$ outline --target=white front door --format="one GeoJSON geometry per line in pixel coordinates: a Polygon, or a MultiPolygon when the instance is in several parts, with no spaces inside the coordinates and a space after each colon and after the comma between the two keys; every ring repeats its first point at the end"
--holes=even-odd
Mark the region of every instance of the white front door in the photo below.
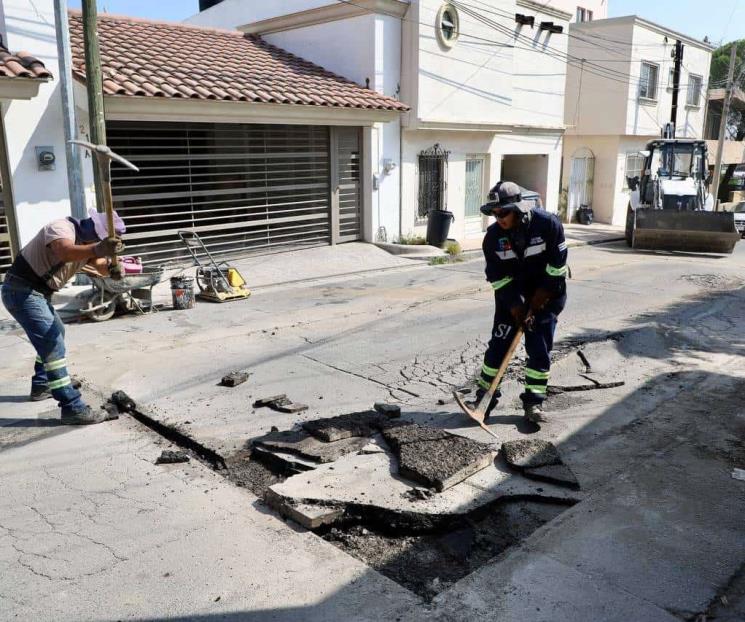
{"type": "Polygon", "coordinates": [[[587,149],[581,149],[572,156],[571,163],[570,176],[568,194],[568,210],[570,218],[573,216],[577,209],[584,206],[588,207],[592,207],[593,184],[594,178],[594,166],[595,160],[592,152],[587,149]]]}
{"type": "Polygon", "coordinates": [[[484,204],[485,193],[484,186],[485,178],[486,156],[468,156],[466,160],[465,191],[465,237],[470,238],[481,237],[484,230],[484,218],[480,211],[480,207],[484,204]]]}

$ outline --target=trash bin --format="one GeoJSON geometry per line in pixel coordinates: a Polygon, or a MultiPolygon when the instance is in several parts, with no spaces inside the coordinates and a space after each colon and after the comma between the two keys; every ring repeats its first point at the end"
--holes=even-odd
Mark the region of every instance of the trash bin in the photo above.
{"type": "Polygon", "coordinates": [[[193,277],[179,276],[173,276],[170,280],[173,306],[174,310],[184,310],[193,308],[195,305],[194,282],[193,277]]]}
{"type": "Polygon", "coordinates": [[[426,238],[427,244],[438,247],[442,247],[445,243],[448,237],[450,226],[454,219],[454,213],[444,210],[431,210],[428,215],[427,233],[426,238]]]}
{"type": "Polygon", "coordinates": [[[579,223],[585,225],[589,225],[593,223],[594,217],[593,209],[585,205],[581,205],[577,210],[577,218],[579,223]]]}

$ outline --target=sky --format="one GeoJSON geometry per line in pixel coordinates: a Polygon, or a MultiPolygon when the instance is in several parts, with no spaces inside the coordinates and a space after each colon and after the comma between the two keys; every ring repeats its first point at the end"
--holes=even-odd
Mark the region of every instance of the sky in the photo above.
{"type": "MultiPolygon", "coordinates": [[[[737,39],[745,39],[745,0],[653,0],[608,0],[610,17],[634,14],[672,29],[699,39],[707,35],[712,43],[726,42],[737,39]]],[[[98,0],[99,11],[143,17],[178,21],[198,12],[198,0],[98,0]]],[[[81,0],[68,0],[70,8],[80,8],[81,0]]],[[[274,0],[243,0],[247,2],[270,2],[274,0]]]]}

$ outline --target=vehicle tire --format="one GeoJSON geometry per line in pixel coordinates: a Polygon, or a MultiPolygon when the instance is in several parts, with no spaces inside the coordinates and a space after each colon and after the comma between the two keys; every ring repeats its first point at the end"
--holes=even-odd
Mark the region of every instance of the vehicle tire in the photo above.
{"type": "Polygon", "coordinates": [[[627,208],[627,212],[625,230],[625,239],[628,246],[631,247],[633,246],[633,239],[634,217],[634,212],[629,204],[627,208]]]}

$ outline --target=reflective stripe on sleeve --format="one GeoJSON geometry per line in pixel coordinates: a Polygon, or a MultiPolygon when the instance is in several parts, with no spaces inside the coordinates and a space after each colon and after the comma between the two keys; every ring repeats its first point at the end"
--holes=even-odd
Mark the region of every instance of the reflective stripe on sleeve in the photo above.
{"type": "Polygon", "coordinates": [[[566,276],[568,270],[566,265],[558,267],[554,267],[549,264],[546,267],[546,272],[551,276],[555,277],[559,277],[566,276]]]}
{"type": "Polygon", "coordinates": [[[527,247],[523,256],[527,257],[540,254],[546,250],[546,246],[545,242],[543,243],[527,247]]]}
{"type": "Polygon", "coordinates": [[[558,247],[559,251],[563,251],[567,250],[567,243],[565,242],[563,242],[558,245],[558,247]]]}
{"type": "Polygon", "coordinates": [[[512,282],[513,278],[514,277],[506,277],[504,278],[499,280],[491,283],[493,290],[498,290],[502,288],[511,282],[512,282]]]}

